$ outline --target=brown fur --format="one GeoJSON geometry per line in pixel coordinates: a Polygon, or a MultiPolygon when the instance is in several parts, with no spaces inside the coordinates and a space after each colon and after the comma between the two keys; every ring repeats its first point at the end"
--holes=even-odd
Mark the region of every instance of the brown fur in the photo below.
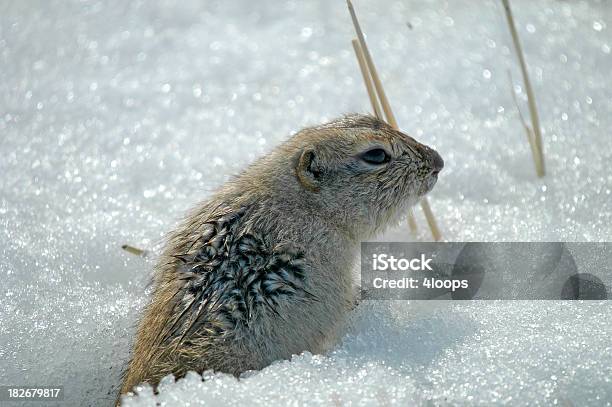
{"type": "Polygon", "coordinates": [[[442,168],[442,160],[434,151],[371,116],[352,115],[323,125],[302,130],[266,156],[261,158],[190,213],[182,224],[169,235],[166,247],[155,268],[152,298],[140,322],[132,356],[120,393],[129,392],[135,385],[146,382],[154,386],[168,373],[180,377],[190,370],[201,372],[210,369],[237,375],[249,369],[260,369],[277,359],[287,358],[303,351],[324,352],[340,333],[339,329],[354,300],[351,273],[359,242],[372,236],[383,229],[432,188],[438,171],[442,168]],[[304,254],[305,286],[301,294],[277,301],[274,309],[256,309],[245,323],[239,322],[230,330],[216,305],[208,305],[196,315],[184,315],[189,297],[185,290],[186,280],[203,274],[185,274],[183,267],[204,247],[201,238],[211,220],[236,211],[246,208],[232,231],[232,239],[249,234],[255,235],[270,252],[287,249],[304,254]],[[362,152],[379,146],[388,150],[394,159],[384,166],[370,166],[359,158],[362,152]],[[171,335],[172,328],[183,318],[190,320],[191,326],[205,319],[205,323],[194,332],[181,328],[182,335],[171,335]]]}

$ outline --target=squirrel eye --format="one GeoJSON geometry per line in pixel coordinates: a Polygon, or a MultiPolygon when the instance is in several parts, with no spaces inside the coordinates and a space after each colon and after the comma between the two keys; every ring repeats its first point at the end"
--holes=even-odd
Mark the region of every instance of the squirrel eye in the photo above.
{"type": "Polygon", "coordinates": [[[369,150],[365,152],[361,155],[361,159],[366,162],[370,164],[380,165],[386,163],[390,161],[390,156],[385,150],[380,148],[369,150]]]}

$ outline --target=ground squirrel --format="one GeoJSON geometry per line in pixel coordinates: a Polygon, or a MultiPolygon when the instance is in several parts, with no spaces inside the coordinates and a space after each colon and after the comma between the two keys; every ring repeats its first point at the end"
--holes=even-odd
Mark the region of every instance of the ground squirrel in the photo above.
{"type": "Polygon", "coordinates": [[[208,200],[197,206],[168,238],[166,247],[155,268],[152,298],[140,322],[131,360],[121,388],[121,395],[143,381],[155,386],[168,373],[180,377],[190,370],[201,372],[210,369],[237,375],[247,370],[260,369],[274,361],[307,351],[320,354],[334,340],[354,300],[354,286],[351,275],[361,241],[372,237],[398,218],[434,186],[444,161],[435,151],[372,116],[350,115],[321,125],[304,129],[251,165],[238,176],[225,184],[208,200]]]}

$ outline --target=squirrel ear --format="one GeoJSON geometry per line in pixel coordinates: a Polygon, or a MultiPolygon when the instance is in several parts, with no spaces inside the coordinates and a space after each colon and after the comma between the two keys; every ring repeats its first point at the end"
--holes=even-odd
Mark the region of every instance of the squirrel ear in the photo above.
{"type": "Polygon", "coordinates": [[[302,152],[299,158],[295,169],[298,180],[305,188],[313,192],[318,192],[320,183],[321,169],[316,153],[312,147],[307,147],[302,152]]]}

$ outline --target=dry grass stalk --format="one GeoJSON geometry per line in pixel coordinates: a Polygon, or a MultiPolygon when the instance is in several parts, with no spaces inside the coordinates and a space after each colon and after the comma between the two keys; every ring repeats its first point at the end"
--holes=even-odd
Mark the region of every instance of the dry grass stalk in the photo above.
{"type": "Polygon", "coordinates": [[[436,221],[429,203],[427,198],[423,198],[420,202],[421,207],[424,213],[433,237],[435,241],[440,241],[442,237],[436,221]]]}
{"type": "Polygon", "coordinates": [[[525,125],[528,138],[532,147],[532,151],[537,175],[542,178],[545,174],[544,156],[539,118],[535,98],[527,70],[523,52],[518,36],[509,2],[509,0],[502,0],[506,18],[510,31],[513,43],[519,62],[527,97],[531,121],[531,128],[525,125]]]}
{"type": "Polygon", "coordinates": [[[535,143],[535,138],[531,129],[527,123],[523,115],[521,110],[515,93],[513,89],[513,82],[512,77],[510,72],[508,72],[510,86],[512,90],[512,95],[514,103],[519,115],[519,119],[525,131],[532,154],[536,168],[540,168],[540,156],[538,152],[537,147],[535,143]]]}
{"type": "Polygon", "coordinates": [[[150,254],[148,250],[144,250],[130,245],[125,244],[121,246],[122,249],[131,254],[142,257],[146,257],[150,254]]]}
{"type": "MultiPolygon", "coordinates": [[[[371,87],[366,78],[368,72],[371,77],[387,121],[394,129],[399,130],[398,124],[392,111],[385,92],[375,67],[360,26],[353,6],[351,0],[346,0],[357,35],[359,44],[353,40],[353,44],[366,86],[366,88],[371,87]],[[360,62],[360,55],[362,55],[366,63],[360,62]],[[365,65],[362,69],[362,64],[365,65]]],[[[427,198],[425,197],[419,202],[424,213],[433,236],[436,241],[441,240],[441,234],[427,198]]],[[[411,230],[416,232],[416,223],[412,211],[409,211],[408,222],[411,230]]],[[[372,100],[372,96],[368,90],[373,107],[378,104],[372,100]]]]}
{"type": "Polygon", "coordinates": [[[353,6],[351,0],[347,0],[347,3],[349,10],[357,35],[364,56],[371,76],[385,114],[388,123],[394,128],[398,128],[397,122],[392,112],[385,92],[366,43],[365,38],[360,26],[353,6]]]}
{"type": "Polygon", "coordinates": [[[364,58],[363,52],[359,43],[357,39],[353,39],[352,43],[358,62],[363,79],[375,116],[380,120],[384,120],[378,100],[372,82],[369,70],[366,62],[364,58]]]}

